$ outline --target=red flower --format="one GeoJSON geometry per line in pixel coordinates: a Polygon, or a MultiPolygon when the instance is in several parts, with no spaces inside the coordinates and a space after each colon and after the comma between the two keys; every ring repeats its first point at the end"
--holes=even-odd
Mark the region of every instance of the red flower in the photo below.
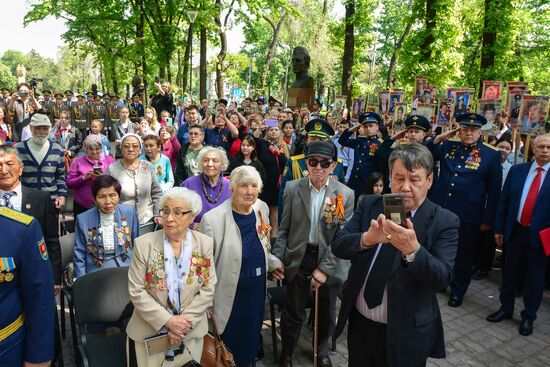
{"type": "Polygon", "coordinates": [[[60,137],[61,136],[60,132],[56,132],[55,135],[56,137],[60,137]]]}
{"type": "Polygon", "coordinates": [[[150,272],[146,274],[146,281],[147,283],[151,283],[151,274],[150,272]]]}

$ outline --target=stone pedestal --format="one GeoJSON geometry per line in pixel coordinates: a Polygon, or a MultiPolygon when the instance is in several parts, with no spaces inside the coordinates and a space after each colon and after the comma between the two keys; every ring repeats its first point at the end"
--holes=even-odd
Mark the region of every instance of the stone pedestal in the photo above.
{"type": "Polygon", "coordinates": [[[315,94],[315,90],[312,88],[289,88],[287,94],[287,104],[288,108],[303,107],[305,103],[307,107],[310,110],[314,102],[315,94]]]}

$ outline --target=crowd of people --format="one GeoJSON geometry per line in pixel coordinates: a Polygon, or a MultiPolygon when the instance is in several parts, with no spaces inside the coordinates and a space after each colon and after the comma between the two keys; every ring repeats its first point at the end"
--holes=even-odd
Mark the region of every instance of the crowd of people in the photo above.
{"type": "MultiPolygon", "coordinates": [[[[155,84],[158,92],[146,106],[138,93],[126,102],[118,96],[43,92],[40,97],[24,82],[13,92],[3,87],[0,103],[0,228],[16,241],[0,245],[0,292],[11,310],[0,317],[0,356],[14,366],[24,362],[48,364],[54,357],[54,295],[64,286],[57,216],[70,198],[75,217],[74,278],[113,267],[129,267],[129,294],[134,310],[126,328],[129,366],[180,366],[192,359],[199,361],[211,318],[238,366],[253,366],[260,350],[267,277],[284,280],[288,296],[281,317],[282,350],[278,366],[290,366],[304,324],[311,291],[318,293],[318,367],[332,366],[327,343],[348,324],[349,366],[425,366],[428,357],[445,358],[443,327],[436,294],[450,287],[449,307],[461,307],[472,279],[483,279],[498,261],[503,269],[500,309],[486,318],[490,323],[513,317],[515,293],[523,293],[525,308],[521,314],[520,335],[531,335],[545,285],[550,217],[549,198],[550,134],[512,142],[514,123],[500,114],[500,136],[482,136],[482,127],[488,122],[483,116],[471,113],[457,115],[455,128],[442,131],[421,115],[410,115],[404,120],[405,130],[394,132],[390,119],[373,112],[361,113],[356,120],[324,110],[320,99],[310,108],[285,109],[275,98],[244,99],[240,106],[226,100],[194,102],[187,98],[175,102],[169,83],[155,84]],[[385,217],[386,193],[401,194],[405,216],[385,217]],[[145,342],[161,334],[173,348],[161,353],[148,353],[145,342]],[[336,303],[339,296],[342,302],[336,326],[336,303]],[[496,248],[502,249],[501,259],[495,259],[496,248]]],[[[93,325],[88,332],[102,332],[102,325],[93,325]]]]}

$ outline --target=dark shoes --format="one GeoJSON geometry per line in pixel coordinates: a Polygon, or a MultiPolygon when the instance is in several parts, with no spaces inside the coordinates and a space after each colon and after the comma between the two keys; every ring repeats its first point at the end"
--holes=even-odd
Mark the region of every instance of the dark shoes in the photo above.
{"type": "Polygon", "coordinates": [[[473,273],[471,278],[475,280],[482,280],[487,278],[488,276],[488,272],[486,271],[480,270],[478,269],[473,273]]]}
{"type": "Polygon", "coordinates": [[[327,356],[323,357],[318,357],[317,362],[317,366],[322,367],[332,367],[332,363],[329,357],[327,356]]]}
{"type": "Polygon", "coordinates": [[[281,353],[281,354],[279,357],[278,367],[292,367],[292,365],[291,356],[286,354],[281,353]]]}
{"type": "Polygon", "coordinates": [[[463,301],[463,298],[453,294],[451,294],[451,296],[448,302],[448,305],[451,307],[456,307],[454,308],[461,306],[463,301]]]}
{"type": "Polygon", "coordinates": [[[505,311],[499,310],[498,311],[487,316],[486,320],[490,322],[500,322],[505,319],[510,319],[512,318],[512,314],[504,312],[505,311]]]}
{"type": "Polygon", "coordinates": [[[523,319],[522,320],[519,327],[519,334],[525,336],[531,335],[533,331],[533,320],[523,319]]]}

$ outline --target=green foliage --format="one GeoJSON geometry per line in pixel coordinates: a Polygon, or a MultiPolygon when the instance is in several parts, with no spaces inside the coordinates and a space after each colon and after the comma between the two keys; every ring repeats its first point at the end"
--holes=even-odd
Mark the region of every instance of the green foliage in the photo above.
{"type": "Polygon", "coordinates": [[[0,61],[0,87],[6,87],[10,89],[11,90],[15,89],[16,83],[17,83],[17,79],[10,69],[7,65],[0,61]]]}

